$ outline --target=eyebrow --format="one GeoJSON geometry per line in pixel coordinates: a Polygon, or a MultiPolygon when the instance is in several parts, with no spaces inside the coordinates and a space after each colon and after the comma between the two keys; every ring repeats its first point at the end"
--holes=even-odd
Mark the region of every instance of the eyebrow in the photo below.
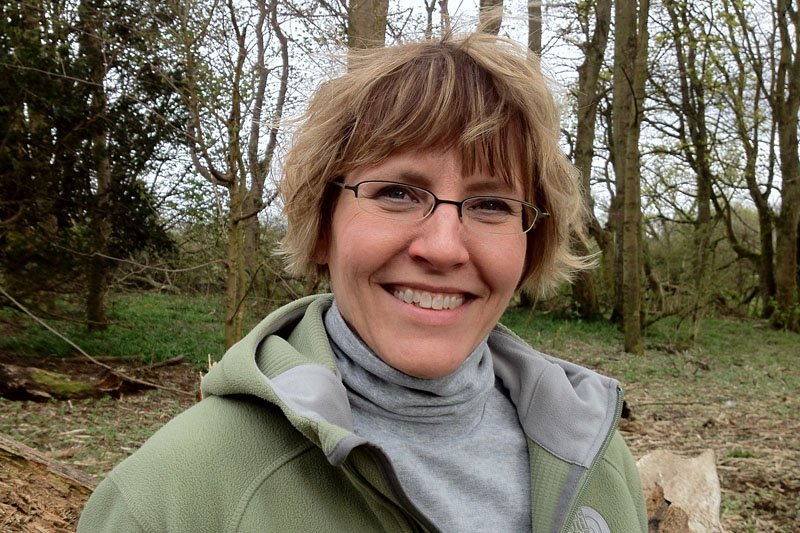
{"type": "MultiPolygon", "coordinates": [[[[480,195],[484,194],[504,196],[509,196],[516,195],[517,191],[499,177],[489,177],[476,180],[471,180],[465,184],[466,196],[480,195]]],[[[397,172],[388,172],[391,181],[399,181],[426,188],[431,189],[436,182],[435,178],[431,178],[427,173],[406,169],[402,169],[397,172]]]]}

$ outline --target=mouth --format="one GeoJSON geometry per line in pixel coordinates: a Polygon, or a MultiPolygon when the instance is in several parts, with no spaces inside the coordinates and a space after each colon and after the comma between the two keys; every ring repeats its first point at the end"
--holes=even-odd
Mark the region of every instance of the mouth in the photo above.
{"type": "Polygon", "coordinates": [[[397,299],[424,309],[442,310],[453,309],[463,305],[467,296],[464,294],[431,292],[403,287],[395,286],[387,289],[397,299]]]}

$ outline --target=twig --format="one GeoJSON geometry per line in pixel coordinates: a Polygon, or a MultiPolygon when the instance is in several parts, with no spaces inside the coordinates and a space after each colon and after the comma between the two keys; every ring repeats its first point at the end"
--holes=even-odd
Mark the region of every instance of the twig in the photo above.
{"type": "Polygon", "coordinates": [[[146,365],[145,368],[150,369],[158,368],[175,364],[183,360],[184,356],[182,353],[172,358],[162,361],[146,365]]]}
{"type": "MultiPolygon", "coordinates": [[[[133,361],[141,362],[144,357],[140,354],[126,354],[117,356],[107,355],[97,355],[93,356],[96,360],[106,362],[133,361]]],[[[75,356],[73,357],[66,357],[62,360],[80,360],[85,359],[81,356],[75,356]]]]}
{"type": "Polygon", "coordinates": [[[148,265],[131,260],[110,256],[99,252],[85,253],[62,246],[57,247],[73,254],[88,258],[99,257],[105,259],[122,263],[126,263],[145,270],[150,270],[169,273],[178,273],[187,272],[203,268],[210,265],[218,263],[226,263],[221,259],[213,260],[196,266],[176,269],[148,265]]]}
{"type": "Polygon", "coordinates": [[[40,319],[32,313],[20,303],[11,296],[0,285],[0,293],[7,298],[29,316],[59,338],[66,342],[83,356],[93,363],[105,369],[124,380],[141,385],[189,396],[193,396],[194,392],[189,392],[174,388],[160,385],[128,376],[97,360],[82,349],[76,344],[40,319]]]}
{"type": "Polygon", "coordinates": [[[690,405],[705,404],[706,402],[698,400],[699,401],[657,401],[635,402],[631,402],[631,405],[635,407],[640,406],[665,405],[690,405]]]}

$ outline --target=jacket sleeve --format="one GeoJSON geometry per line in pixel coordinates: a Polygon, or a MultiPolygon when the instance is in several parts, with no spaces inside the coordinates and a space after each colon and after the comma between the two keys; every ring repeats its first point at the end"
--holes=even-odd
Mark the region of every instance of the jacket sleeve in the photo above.
{"type": "Polygon", "coordinates": [[[625,533],[638,531],[647,532],[647,514],[641,482],[634,458],[619,432],[616,432],[609,446],[601,460],[602,462],[589,484],[581,503],[600,514],[606,520],[609,530],[613,533],[618,532],[625,533]]]}
{"type": "Polygon", "coordinates": [[[136,519],[130,511],[124,499],[122,494],[112,480],[107,478],[95,490],[84,508],[77,527],[77,533],[114,532],[121,532],[142,533],[148,531],[136,519]]]}

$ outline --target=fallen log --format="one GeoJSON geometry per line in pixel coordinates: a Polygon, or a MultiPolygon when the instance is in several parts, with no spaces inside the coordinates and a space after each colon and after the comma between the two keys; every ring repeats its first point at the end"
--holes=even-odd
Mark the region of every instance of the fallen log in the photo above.
{"type": "Polygon", "coordinates": [[[1,432],[0,435],[0,460],[5,465],[10,462],[22,462],[40,465],[50,475],[55,476],[71,485],[85,490],[87,494],[92,492],[99,482],[97,478],[82,471],[57,461],[1,432]]]}
{"type": "Polygon", "coordinates": [[[77,520],[89,496],[98,483],[97,479],[86,473],[52,459],[0,432],[0,521],[3,531],[20,531],[64,533],[75,531],[77,520]]]}
{"type": "Polygon", "coordinates": [[[96,398],[108,395],[117,397],[122,394],[126,394],[153,387],[139,382],[128,379],[116,372],[108,372],[98,381],[88,381],[75,379],[65,374],[34,367],[0,363],[0,396],[12,400],[35,401],[47,401],[51,399],[68,400],[73,399],[96,398]]]}

